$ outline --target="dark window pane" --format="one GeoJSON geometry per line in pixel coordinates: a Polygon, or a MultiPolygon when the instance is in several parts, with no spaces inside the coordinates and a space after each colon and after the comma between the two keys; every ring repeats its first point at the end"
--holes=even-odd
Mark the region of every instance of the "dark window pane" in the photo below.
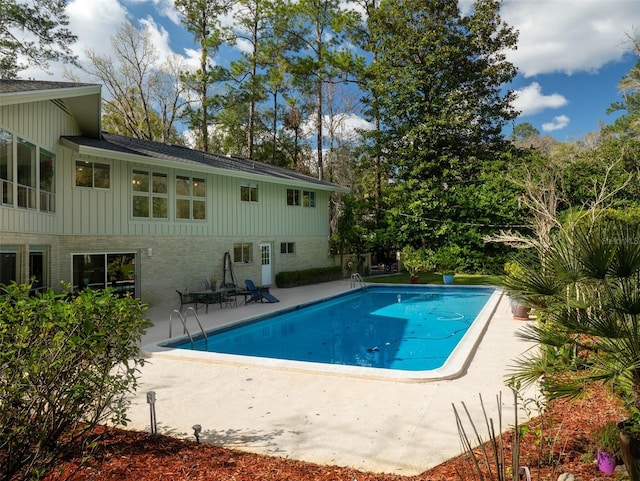
{"type": "Polygon", "coordinates": [[[142,171],[133,171],[132,178],[132,187],[133,191],[140,192],[149,192],[149,176],[148,172],[142,171]]]}
{"type": "Polygon", "coordinates": [[[110,167],[108,164],[94,163],[94,188],[110,188],[110,167]]]}
{"type": "Polygon", "coordinates": [[[133,217],[140,217],[149,218],[149,198],[146,196],[141,196],[133,195],[133,217]]]}

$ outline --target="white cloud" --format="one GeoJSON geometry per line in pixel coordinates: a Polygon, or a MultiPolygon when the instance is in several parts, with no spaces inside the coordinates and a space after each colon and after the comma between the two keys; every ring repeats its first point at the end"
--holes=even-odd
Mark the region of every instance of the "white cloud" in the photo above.
{"type": "Polygon", "coordinates": [[[181,17],[179,13],[175,7],[174,0],[124,0],[125,4],[139,4],[148,3],[152,4],[156,11],[162,16],[167,18],[176,25],[180,25],[181,21],[181,17]]]}
{"type": "Polygon", "coordinates": [[[92,0],[91,8],[87,8],[87,0],[71,0],[66,9],[69,19],[69,28],[78,38],[73,47],[74,51],[82,56],[85,49],[90,48],[101,54],[107,54],[111,49],[110,38],[117,29],[121,27],[127,16],[127,12],[118,0],[92,0]]]}
{"type": "Polygon", "coordinates": [[[553,118],[552,122],[543,123],[542,126],[543,131],[548,132],[559,130],[564,128],[568,126],[570,122],[570,118],[565,115],[561,115],[553,118]]]}
{"type": "Polygon", "coordinates": [[[508,57],[519,69],[521,74],[528,77],[540,74],[558,72],[569,74],[586,71],[593,72],[609,62],[621,60],[629,46],[626,42],[626,34],[632,32],[640,23],[640,11],[637,0],[504,0],[501,11],[502,19],[519,31],[518,49],[508,53],[508,57]]]}
{"type": "Polygon", "coordinates": [[[563,95],[556,93],[549,95],[543,95],[540,83],[534,82],[528,86],[515,91],[516,98],[513,104],[514,108],[521,112],[521,117],[523,117],[536,114],[548,108],[557,108],[562,107],[568,104],[568,100],[563,95]]]}
{"type": "Polygon", "coordinates": [[[237,38],[235,46],[240,52],[242,52],[246,54],[250,54],[253,50],[253,46],[249,40],[241,38],[237,38]]]}
{"type": "Polygon", "coordinates": [[[174,54],[169,45],[169,33],[161,26],[157,25],[153,18],[150,16],[139,20],[139,26],[143,27],[150,36],[152,44],[158,52],[158,59],[160,63],[163,63],[166,59],[174,54]]]}
{"type": "MultiPolygon", "coordinates": [[[[118,0],[91,0],[90,8],[88,8],[87,0],[71,0],[65,10],[68,16],[69,22],[68,28],[78,39],[71,46],[73,53],[77,55],[80,63],[86,59],[85,50],[91,49],[102,55],[108,54],[111,50],[110,37],[122,24],[127,17],[127,12],[118,0]]],[[[20,77],[41,80],[64,80],[62,71],[73,69],[68,65],[57,63],[51,63],[48,73],[38,69],[28,69],[20,73],[20,77]]],[[[74,69],[75,74],[84,77],[78,70],[74,69]]]]}
{"type": "MultiPolygon", "coordinates": [[[[332,121],[335,139],[339,142],[344,143],[356,142],[360,137],[362,132],[374,129],[372,123],[353,113],[343,113],[337,114],[332,117],[327,115],[323,116],[323,134],[326,140],[329,137],[332,121]]],[[[315,142],[315,124],[316,114],[311,114],[301,127],[303,137],[315,142]]]]}
{"type": "MultiPolygon", "coordinates": [[[[336,130],[336,136],[340,141],[347,142],[353,142],[360,138],[361,134],[360,131],[368,131],[373,129],[373,125],[361,117],[352,113],[337,114],[335,120],[333,121],[337,123],[336,130]]],[[[330,121],[329,117],[325,116],[324,126],[326,135],[330,121]]]]}

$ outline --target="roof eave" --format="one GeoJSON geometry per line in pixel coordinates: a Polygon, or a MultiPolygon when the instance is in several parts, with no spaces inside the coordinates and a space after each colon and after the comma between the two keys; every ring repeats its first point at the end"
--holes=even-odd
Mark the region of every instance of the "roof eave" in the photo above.
{"type": "Polygon", "coordinates": [[[99,138],[101,133],[101,86],[96,84],[91,84],[50,89],[32,90],[4,93],[0,95],[0,107],[18,104],[61,99],[64,99],[77,123],[84,135],[93,138],[99,138]]]}
{"type": "Polygon", "coordinates": [[[183,159],[179,160],[174,160],[129,153],[117,152],[97,147],[85,146],[77,144],[67,139],[61,138],[60,143],[64,146],[81,155],[101,157],[128,162],[134,162],[154,166],[162,166],[169,167],[181,170],[203,172],[229,177],[266,182],[290,185],[291,186],[306,187],[324,191],[348,193],[350,190],[346,187],[335,184],[320,184],[309,181],[305,181],[298,179],[285,179],[265,174],[252,173],[244,171],[238,171],[210,166],[198,162],[188,161],[183,159]]]}

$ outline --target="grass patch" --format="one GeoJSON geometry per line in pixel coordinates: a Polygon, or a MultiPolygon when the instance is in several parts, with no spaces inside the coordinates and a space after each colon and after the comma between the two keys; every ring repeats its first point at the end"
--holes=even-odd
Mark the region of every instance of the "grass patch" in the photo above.
{"type": "MultiPolygon", "coordinates": [[[[460,274],[456,274],[454,278],[454,285],[483,285],[500,286],[502,283],[503,276],[497,275],[482,275],[460,274]]],[[[370,276],[365,278],[366,282],[377,283],[409,284],[409,274],[404,272],[395,274],[370,276]]],[[[443,284],[442,275],[434,273],[421,273],[419,276],[419,284],[443,284]]]]}

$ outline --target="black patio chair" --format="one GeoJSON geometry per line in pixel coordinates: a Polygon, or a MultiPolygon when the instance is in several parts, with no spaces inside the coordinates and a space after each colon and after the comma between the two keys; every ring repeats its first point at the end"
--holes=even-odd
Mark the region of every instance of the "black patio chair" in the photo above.
{"type": "Polygon", "coordinates": [[[194,307],[197,312],[198,306],[197,298],[187,292],[181,292],[180,290],[176,290],[180,297],[180,311],[182,312],[185,308],[184,306],[192,304],[194,307]]]}

